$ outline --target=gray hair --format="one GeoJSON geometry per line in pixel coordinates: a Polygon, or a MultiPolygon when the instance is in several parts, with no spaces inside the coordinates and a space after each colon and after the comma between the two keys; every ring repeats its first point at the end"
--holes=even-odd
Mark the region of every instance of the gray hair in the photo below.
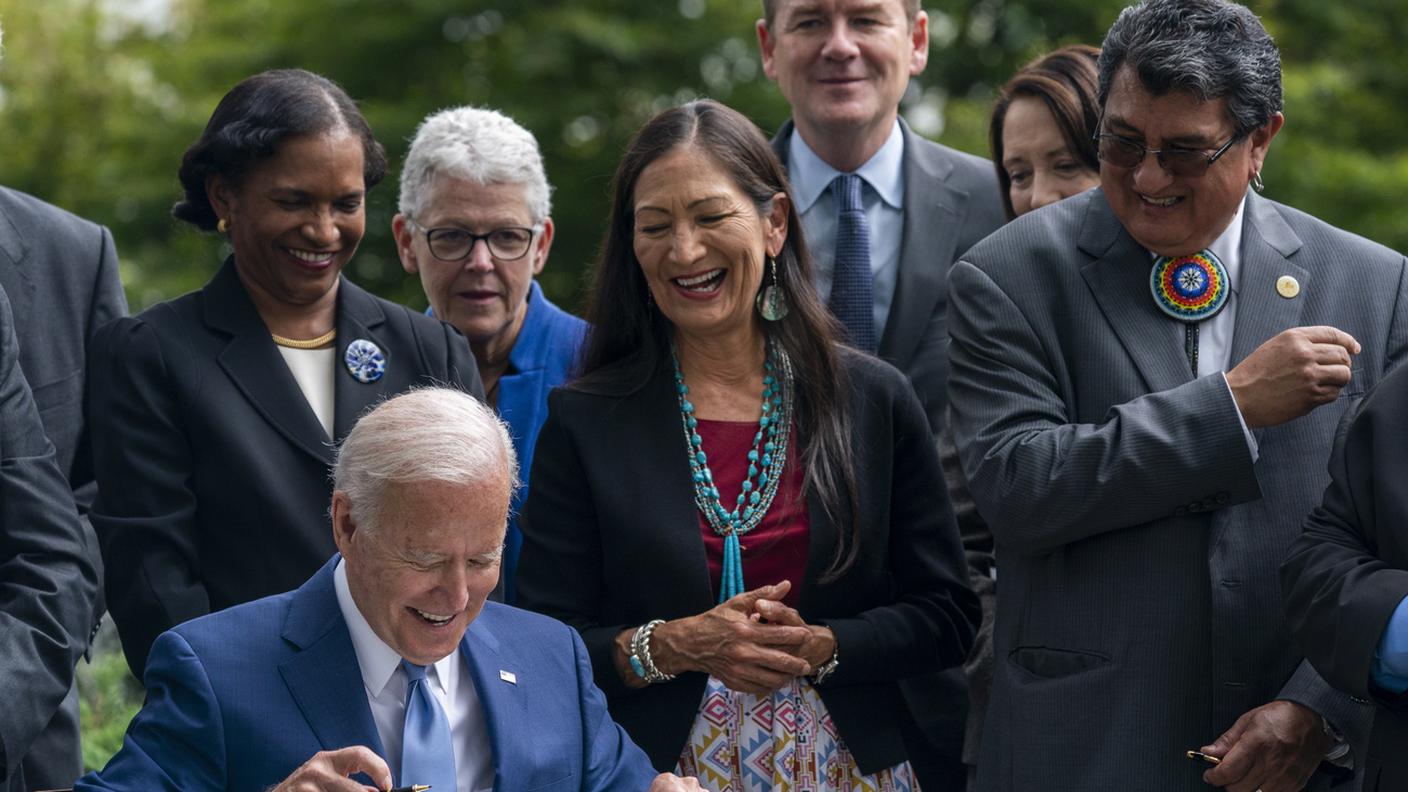
{"type": "Polygon", "coordinates": [[[502,183],[522,185],[525,200],[535,227],[550,216],[552,189],[547,180],[537,141],[531,133],[509,117],[490,109],[463,106],[440,111],[429,116],[420,124],[411,144],[400,178],[399,212],[412,218],[417,217],[429,186],[438,174],[446,174],[484,185],[502,183]]]}
{"type": "Polygon", "coordinates": [[[347,494],[351,519],[358,527],[374,530],[380,520],[386,485],[434,481],[464,484],[488,480],[507,473],[510,494],[518,485],[517,460],[507,427],[487,405],[456,389],[424,386],[386,400],[361,417],[339,446],[332,474],[334,488],[347,494]]]}
{"type": "Polygon", "coordinates": [[[1225,97],[1236,134],[1241,137],[1266,124],[1283,106],[1280,57],[1278,48],[1255,14],[1243,6],[1223,0],[1146,0],[1122,11],[1103,41],[1099,63],[1099,102],[1103,111],[1115,75],[1125,63],[1132,67],[1145,88],[1158,97],[1175,90],[1188,91],[1203,102],[1225,97]]]}

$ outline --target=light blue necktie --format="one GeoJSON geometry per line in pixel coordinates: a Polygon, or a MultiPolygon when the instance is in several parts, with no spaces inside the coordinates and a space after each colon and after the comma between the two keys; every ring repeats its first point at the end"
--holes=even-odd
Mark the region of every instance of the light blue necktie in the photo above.
{"type": "Polygon", "coordinates": [[[870,259],[870,237],[868,223],[862,203],[862,178],[855,174],[841,174],[834,178],[830,186],[838,207],[838,219],[832,284],[828,307],[845,328],[850,342],[855,348],[874,354],[877,348],[873,316],[873,292],[870,259]]]}
{"type": "Polygon", "coordinates": [[[430,785],[437,792],[454,792],[458,789],[454,754],[450,728],[446,714],[431,690],[426,675],[426,667],[413,664],[403,659],[402,664],[408,679],[399,786],[409,786],[413,784],[430,785]]]}

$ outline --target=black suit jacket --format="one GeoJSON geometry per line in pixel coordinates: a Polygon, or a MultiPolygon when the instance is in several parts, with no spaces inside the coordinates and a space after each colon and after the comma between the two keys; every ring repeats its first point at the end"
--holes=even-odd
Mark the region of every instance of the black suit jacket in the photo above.
{"type": "Polygon", "coordinates": [[[1408,452],[1408,366],[1389,374],[1355,411],[1349,412],[1341,423],[1328,467],[1332,479],[1321,504],[1306,520],[1303,534],[1292,544],[1280,573],[1289,621],[1310,662],[1326,681],[1361,700],[1375,699],[1378,705],[1369,739],[1364,790],[1408,790],[1408,695],[1394,695],[1372,683],[1369,674],[1379,641],[1392,613],[1408,592],[1408,452]]]}
{"type": "MultiPolygon", "coordinates": [[[[580,384],[554,390],[535,454],[530,495],[520,522],[525,537],[518,575],[520,602],[578,627],[591,655],[597,684],[606,692],[613,715],[661,771],[675,767],[705,690],[706,676],[696,672],[641,690],[629,690],[617,675],[611,648],[617,633],[655,618],[674,619],[703,613],[715,604],[670,366],[664,360],[645,383],[585,388],[580,384]]],[[[853,423],[852,436],[860,502],[859,554],[854,566],[832,583],[819,583],[839,532],[814,497],[808,500],[811,529],[806,577],[801,583],[799,611],[808,622],[827,624],[835,631],[841,664],[819,692],[862,771],[870,774],[907,758],[898,730],[906,714],[896,680],[959,664],[970,646],[978,615],[978,602],[967,586],[962,555],[933,443],[922,410],[902,376],[888,365],[848,349],[841,353],[853,423]]],[[[746,580],[750,589],[774,581],[746,580]]]]}
{"type": "Polygon", "coordinates": [[[0,783],[10,790],[24,790],[21,760],[69,691],[74,665],[86,647],[98,585],[98,571],[88,550],[68,485],[59,468],[18,360],[19,353],[8,299],[0,289],[0,703],[0,783]]]}
{"type": "Polygon", "coordinates": [[[156,305],[138,316],[120,320],[99,331],[91,364],[88,405],[100,491],[92,515],[107,568],[106,595],[131,668],[140,677],[151,643],[164,630],[207,612],[296,588],[335,552],[328,517],[333,439],[340,441],[363,412],[377,402],[420,384],[450,384],[482,397],[482,387],[467,343],[451,326],[375,297],[343,278],[338,292],[335,388],[335,438],[328,438],[298,387],[237,276],[230,260],[202,290],[156,305]],[[355,339],[371,339],[386,355],[385,376],[370,385],[357,382],[340,363],[346,347],[355,339]]]}

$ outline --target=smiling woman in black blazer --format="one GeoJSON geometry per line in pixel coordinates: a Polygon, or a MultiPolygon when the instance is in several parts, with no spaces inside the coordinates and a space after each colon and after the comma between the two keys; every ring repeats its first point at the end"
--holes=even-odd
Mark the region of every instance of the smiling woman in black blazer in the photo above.
{"type": "Polygon", "coordinates": [[[831,321],[810,286],[810,265],[782,166],[752,122],[720,104],[702,100],[661,113],[636,135],[615,176],[612,216],[593,294],[583,379],[554,391],[535,455],[518,580],[521,603],[564,620],[580,629],[614,717],[662,770],[678,767],[710,788],[753,786],[739,776],[757,771],[797,788],[912,786],[902,735],[913,728],[896,680],[961,663],[978,616],[926,416],[901,373],[881,361],[833,343],[831,321]]]}
{"type": "Polygon", "coordinates": [[[483,395],[468,343],[452,327],[373,296],[340,276],[364,233],[366,192],[385,176],[385,155],[356,106],[337,84],[305,71],[280,69],[245,79],[221,100],[202,136],[187,151],[179,173],[186,197],[173,208],[175,217],[226,236],[233,252],[206,287],[105,327],[93,344],[88,401],[99,495],[91,514],[106,568],[106,595],[131,668],[140,678],[151,643],[162,631],[198,615],[297,587],[335,552],[327,519],[333,446],[369,405],[419,384],[446,383],[483,395]]]}

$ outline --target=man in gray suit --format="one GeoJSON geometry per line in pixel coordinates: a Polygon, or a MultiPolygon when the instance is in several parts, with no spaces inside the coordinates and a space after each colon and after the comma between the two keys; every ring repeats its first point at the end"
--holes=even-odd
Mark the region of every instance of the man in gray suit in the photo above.
{"type": "MultiPolygon", "coordinates": [[[[19,363],[31,387],[42,424],[55,451],[55,460],[69,481],[80,514],[85,514],[96,493],[82,409],[87,341],[97,328],[126,313],[126,302],[118,276],[117,259],[111,235],[108,230],[20,192],[0,187],[0,284],[10,297],[19,349],[19,363]]],[[[36,788],[68,787],[83,771],[79,739],[77,693],[72,688],[52,722],[36,740],[25,762],[27,780],[36,788]]],[[[100,561],[95,538],[85,516],[82,523],[84,543],[95,566],[100,561]]],[[[94,629],[103,609],[94,609],[94,629]]]]}
{"type": "Polygon", "coordinates": [[[12,792],[48,787],[27,776],[22,761],[70,689],[74,665],[86,646],[98,587],[98,570],[69,491],[19,363],[19,347],[5,290],[0,288],[0,703],[0,789],[12,792]]]}
{"type": "MultiPolygon", "coordinates": [[[[991,162],[935,144],[914,133],[897,115],[909,79],[924,70],[928,53],[927,16],[915,0],[763,0],[764,17],[756,26],[764,68],[790,103],[793,115],[772,141],[790,177],[816,270],[818,290],[845,326],[852,344],[877,355],[905,373],[923,404],[942,453],[946,445],[947,330],[945,326],[948,270],[955,257],[1000,226],[1005,218],[991,162]]],[[[964,773],[960,758],[967,701],[960,669],[906,682],[903,689],[919,724],[908,743],[925,789],[962,789],[964,773]]],[[[990,588],[991,540],[963,486],[958,465],[945,463],[951,495],[976,583],[990,588]]]]}
{"type": "Polygon", "coordinates": [[[1326,483],[1325,464],[1337,422],[1350,399],[1371,387],[1408,354],[1408,262],[1400,255],[1256,194],[1264,158],[1282,124],[1279,52],[1253,13],[1224,0],[1148,0],[1121,13],[1104,42],[1100,62],[1101,188],[1023,216],[968,252],[952,269],[952,399],[956,435],[975,499],[995,534],[1003,564],[995,634],[995,678],[978,779],[982,790],[1200,790],[1211,784],[1239,792],[1320,789],[1345,765],[1362,768],[1362,756],[1347,756],[1367,725],[1367,707],[1330,688],[1294,648],[1280,608],[1277,566],[1326,483]],[[1222,759],[1216,767],[1185,757],[1189,749],[1222,759]]]}

